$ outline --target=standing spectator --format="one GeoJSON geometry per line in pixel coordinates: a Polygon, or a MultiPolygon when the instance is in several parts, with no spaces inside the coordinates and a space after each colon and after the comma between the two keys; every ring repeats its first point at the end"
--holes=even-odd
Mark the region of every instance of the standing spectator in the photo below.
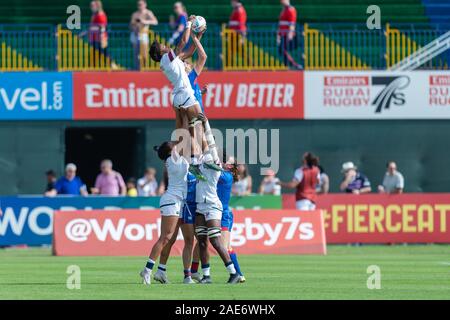
{"type": "Polygon", "coordinates": [[[176,19],[171,14],[170,19],[170,24],[172,28],[174,31],[171,38],[169,40],[169,44],[172,45],[176,46],[179,42],[186,27],[188,19],[188,15],[187,14],[186,9],[182,2],[176,2],[173,7],[175,15],[176,15],[176,19]]]}
{"type": "Polygon", "coordinates": [[[130,36],[130,40],[133,46],[134,62],[135,66],[135,70],[139,70],[143,67],[148,67],[148,60],[149,30],[149,26],[153,26],[158,25],[158,21],[156,17],[151,10],[147,9],[147,4],[146,0],[138,0],[137,5],[137,11],[132,14],[130,22],[130,28],[131,32],[130,36]]]}
{"type": "Polygon", "coordinates": [[[366,176],[357,170],[357,167],[351,162],[347,162],[342,165],[342,173],[344,174],[344,178],[340,186],[340,190],[347,193],[360,194],[367,193],[371,192],[371,186],[370,182],[366,176]]]}
{"type": "Polygon", "coordinates": [[[88,193],[85,185],[82,181],[76,174],[77,168],[75,164],[71,163],[66,165],[65,171],[65,175],[61,177],[57,180],[53,189],[45,193],[46,196],[67,195],[81,195],[85,196],[89,194],[88,193]]]}
{"type": "Polygon", "coordinates": [[[239,180],[235,182],[232,186],[232,194],[234,195],[241,196],[250,195],[252,192],[252,178],[249,174],[248,171],[248,167],[244,164],[239,164],[237,167],[239,180]]]}
{"type": "Polygon", "coordinates": [[[247,14],[245,9],[240,0],[232,0],[231,3],[233,10],[230,16],[228,25],[229,29],[235,30],[237,32],[241,35],[245,37],[247,30],[247,14]]]}
{"type": "Polygon", "coordinates": [[[296,69],[302,69],[302,66],[295,61],[290,52],[295,49],[298,45],[298,41],[296,31],[297,15],[297,11],[294,6],[290,5],[290,0],[279,0],[283,8],[279,18],[279,26],[277,36],[277,43],[282,60],[285,65],[292,67],[296,69]]]}
{"type": "Polygon", "coordinates": [[[106,66],[106,62],[108,42],[108,35],[106,30],[107,24],[107,17],[105,11],[104,13],[102,2],[99,0],[91,1],[90,6],[92,13],[89,29],[89,41],[91,45],[99,54],[99,61],[96,61],[94,54],[94,66],[102,65],[106,66]],[[101,60],[104,63],[100,63],[101,60]]]}
{"type": "Polygon", "coordinates": [[[292,181],[288,182],[280,182],[280,185],[285,188],[296,189],[296,209],[304,211],[310,211],[315,210],[317,196],[316,191],[316,187],[319,182],[319,176],[320,174],[318,166],[318,159],[313,153],[308,152],[303,155],[302,162],[302,166],[295,171],[292,181]]]}
{"type": "Polygon", "coordinates": [[[55,189],[56,180],[56,173],[53,171],[55,170],[49,170],[45,172],[47,181],[47,185],[46,188],[45,193],[50,191],[54,189],[55,189]]]}
{"type": "Polygon", "coordinates": [[[316,188],[316,193],[319,194],[327,194],[329,191],[329,177],[325,172],[322,166],[320,165],[318,165],[319,170],[320,174],[319,178],[319,182],[316,188]]]}
{"type": "Polygon", "coordinates": [[[150,167],[145,171],[145,175],[142,178],[138,179],[137,185],[138,189],[138,195],[141,196],[156,196],[158,191],[158,184],[156,178],[156,171],[155,169],[150,167]]]}
{"type": "Polygon", "coordinates": [[[132,197],[137,197],[138,195],[138,191],[136,187],[136,179],[134,178],[129,178],[126,185],[127,187],[127,196],[132,197]]]}
{"type": "Polygon", "coordinates": [[[106,159],[101,162],[100,170],[101,168],[101,173],[97,176],[95,184],[95,188],[92,188],[92,193],[95,194],[118,196],[120,195],[125,196],[127,191],[125,183],[123,178],[121,174],[113,170],[113,165],[111,160],[106,159]]]}
{"type": "Polygon", "coordinates": [[[393,161],[387,162],[387,171],[384,177],[382,184],[378,187],[379,193],[399,194],[403,192],[404,186],[404,178],[402,174],[397,170],[397,164],[393,161]]]}
{"type": "Polygon", "coordinates": [[[281,189],[279,183],[279,179],[275,176],[275,172],[271,169],[269,169],[266,175],[262,181],[259,188],[259,194],[264,195],[280,195],[281,191],[281,189]]]}

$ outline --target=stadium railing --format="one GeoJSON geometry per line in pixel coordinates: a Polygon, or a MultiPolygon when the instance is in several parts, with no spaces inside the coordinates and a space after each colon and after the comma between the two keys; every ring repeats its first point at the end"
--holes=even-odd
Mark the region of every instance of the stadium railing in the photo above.
{"type": "MultiPolygon", "coordinates": [[[[106,50],[98,48],[89,40],[89,25],[82,25],[80,29],[70,30],[61,25],[55,26],[47,24],[13,25],[2,24],[0,28],[0,71],[99,71],[122,70],[159,70],[159,66],[149,58],[147,46],[139,46],[136,53],[130,40],[130,32],[127,24],[109,24],[107,28],[108,42],[106,50]]],[[[297,45],[290,52],[291,56],[307,70],[361,70],[370,69],[383,70],[393,65],[450,29],[450,25],[416,24],[394,25],[387,24],[382,30],[368,30],[365,25],[349,24],[307,24],[297,26],[297,45]]],[[[222,25],[210,23],[202,41],[207,49],[208,57],[206,68],[210,70],[239,71],[262,70],[288,70],[282,59],[276,40],[277,32],[277,24],[251,23],[245,36],[222,25]]],[[[173,33],[167,24],[161,24],[148,32],[149,43],[156,39],[163,43],[168,41],[173,33]]],[[[450,53],[446,52],[428,62],[421,68],[432,69],[447,69],[450,64],[450,53]]]]}

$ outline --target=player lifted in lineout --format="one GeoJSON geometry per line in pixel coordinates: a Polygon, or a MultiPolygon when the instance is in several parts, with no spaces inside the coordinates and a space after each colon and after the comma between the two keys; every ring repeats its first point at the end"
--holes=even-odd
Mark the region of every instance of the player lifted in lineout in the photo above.
{"type": "MultiPolygon", "coordinates": [[[[150,57],[155,61],[160,63],[160,68],[173,86],[173,105],[176,116],[176,129],[182,129],[188,127],[190,136],[190,150],[192,159],[191,164],[198,165],[198,159],[201,154],[206,151],[211,154],[211,165],[220,171],[220,169],[215,163],[219,161],[214,139],[209,123],[201,109],[200,105],[191,86],[185,66],[184,61],[193,55],[197,47],[196,43],[206,29],[206,23],[203,17],[196,16],[190,16],[181,40],[174,50],[155,40],[150,47],[150,57]],[[194,45],[192,45],[186,50],[184,50],[191,35],[191,29],[194,23],[195,28],[193,38],[194,45]]],[[[191,168],[198,178],[204,179],[199,172],[197,167],[191,168]]]]}

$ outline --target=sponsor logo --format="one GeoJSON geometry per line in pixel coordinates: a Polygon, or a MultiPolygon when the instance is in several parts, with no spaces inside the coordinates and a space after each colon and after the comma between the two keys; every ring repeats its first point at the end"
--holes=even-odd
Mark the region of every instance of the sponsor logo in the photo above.
{"type": "Polygon", "coordinates": [[[52,73],[48,72],[36,73],[19,73],[6,73],[0,74],[0,119],[16,119],[20,120],[35,119],[70,119],[72,115],[72,82],[70,73],[52,73]]]}
{"type": "Polygon", "coordinates": [[[450,75],[429,75],[429,82],[428,97],[429,105],[432,106],[443,107],[450,106],[450,75]]]}
{"type": "Polygon", "coordinates": [[[392,105],[401,106],[406,103],[405,94],[401,91],[409,86],[410,80],[408,76],[324,76],[323,106],[328,107],[359,107],[366,108],[375,106],[374,113],[380,113],[384,110],[389,110],[392,105]],[[375,95],[375,88],[381,86],[384,88],[375,95]]]}

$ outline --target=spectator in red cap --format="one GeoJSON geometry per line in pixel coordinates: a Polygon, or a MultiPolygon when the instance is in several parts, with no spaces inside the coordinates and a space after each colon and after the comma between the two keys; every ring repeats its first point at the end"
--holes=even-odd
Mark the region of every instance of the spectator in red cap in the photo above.
{"type": "Polygon", "coordinates": [[[246,35],[247,29],[246,22],[247,24],[247,14],[245,9],[241,1],[239,0],[231,0],[231,5],[233,9],[232,13],[231,13],[228,25],[229,29],[235,30],[237,32],[244,36],[246,35]]]}
{"type": "Polygon", "coordinates": [[[296,23],[297,21],[297,11],[294,6],[290,5],[290,0],[279,0],[283,8],[279,18],[279,25],[277,37],[277,42],[280,54],[285,65],[292,67],[296,69],[302,69],[302,66],[295,61],[290,52],[297,47],[296,23]]]}

